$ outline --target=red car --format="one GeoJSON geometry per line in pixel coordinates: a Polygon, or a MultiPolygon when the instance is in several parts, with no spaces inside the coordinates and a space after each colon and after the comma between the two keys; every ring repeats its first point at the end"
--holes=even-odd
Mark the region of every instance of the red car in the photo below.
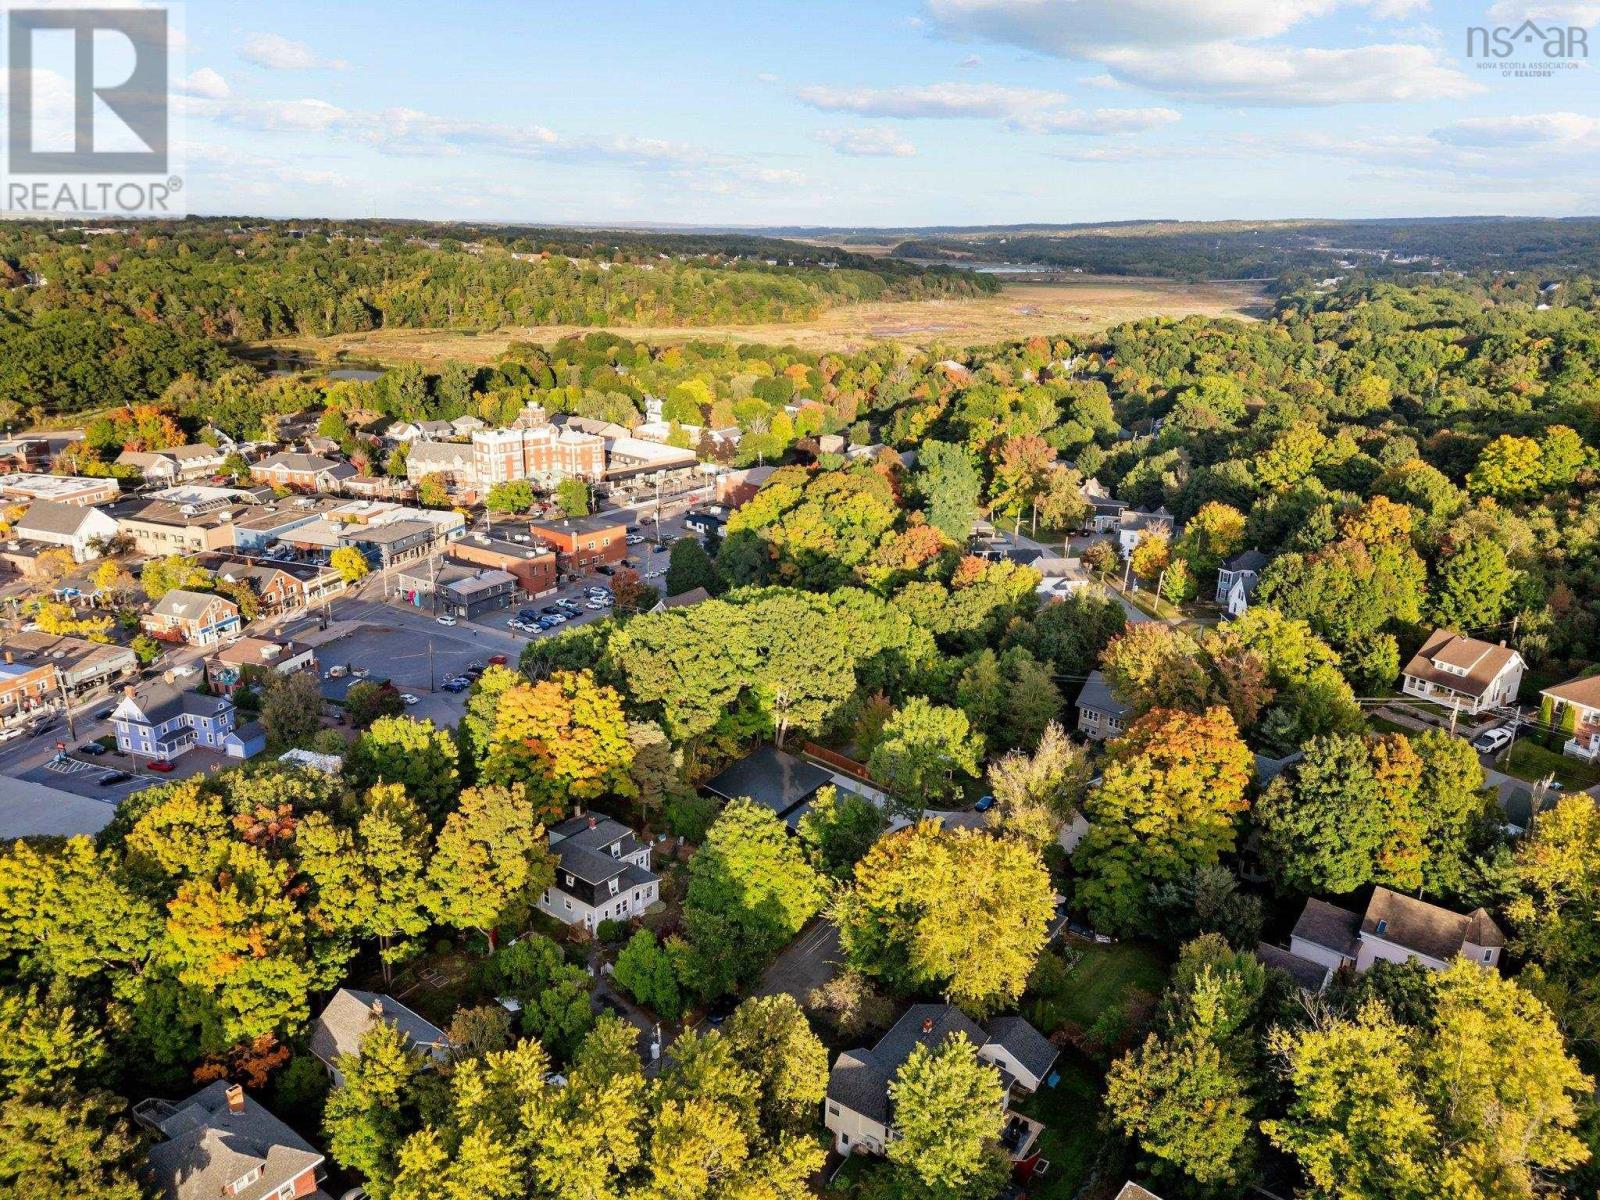
{"type": "Polygon", "coordinates": [[[507,656],[503,654],[497,654],[492,656],[488,660],[488,664],[503,666],[507,664],[507,656]]]}
{"type": "Polygon", "coordinates": [[[174,769],[174,765],[170,761],[164,760],[153,760],[147,764],[148,770],[164,773],[170,772],[174,769]]]}

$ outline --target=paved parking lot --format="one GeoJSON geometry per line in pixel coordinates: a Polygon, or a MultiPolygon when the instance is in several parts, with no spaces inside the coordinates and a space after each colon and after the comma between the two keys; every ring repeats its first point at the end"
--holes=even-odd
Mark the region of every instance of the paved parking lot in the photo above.
{"type": "Polygon", "coordinates": [[[18,774],[19,778],[85,797],[114,804],[147,787],[237,765],[239,761],[213,751],[194,749],[173,760],[174,769],[171,773],[150,772],[144,765],[146,761],[112,752],[97,756],[73,753],[58,761],[51,761],[18,774]],[[133,778],[107,787],[100,781],[119,771],[129,773],[133,778]]]}

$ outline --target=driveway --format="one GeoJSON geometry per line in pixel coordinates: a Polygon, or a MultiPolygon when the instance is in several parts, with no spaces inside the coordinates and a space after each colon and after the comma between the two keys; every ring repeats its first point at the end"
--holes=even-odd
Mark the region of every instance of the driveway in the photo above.
{"type": "Polygon", "coordinates": [[[767,969],[755,993],[761,995],[789,994],[804,1007],[811,993],[834,978],[843,959],[838,930],[827,919],[819,919],[790,944],[767,969]]]}

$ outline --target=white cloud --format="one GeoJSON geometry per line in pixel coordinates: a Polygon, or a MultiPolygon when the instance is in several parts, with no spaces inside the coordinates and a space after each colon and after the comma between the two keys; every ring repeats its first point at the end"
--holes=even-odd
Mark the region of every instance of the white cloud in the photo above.
{"type": "Polygon", "coordinates": [[[980,56],[974,54],[967,57],[960,61],[956,66],[961,69],[973,69],[981,66],[983,61],[980,56]]]}
{"type": "Polygon", "coordinates": [[[1483,89],[1444,61],[1436,51],[1417,45],[1376,45],[1343,49],[1262,47],[1231,43],[1208,43],[1179,50],[1157,51],[1131,48],[1108,51],[1099,59],[1128,82],[1183,98],[1252,106],[1302,106],[1458,99],[1483,89]]]}
{"type": "Polygon", "coordinates": [[[1178,122],[1180,114],[1170,108],[1098,109],[1092,111],[1072,107],[1066,93],[987,84],[941,83],[887,88],[836,88],[820,86],[801,88],[796,94],[800,101],[825,112],[845,112],[868,117],[907,119],[988,119],[1001,121],[1010,129],[1025,133],[1098,135],[1133,132],[1178,122]]]}
{"type": "Polygon", "coordinates": [[[829,112],[847,112],[863,116],[913,119],[988,118],[1008,117],[1018,113],[1066,105],[1069,97],[1059,92],[986,84],[940,83],[936,84],[882,88],[834,88],[823,86],[803,87],[796,94],[798,99],[812,107],[829,112]]]}
{"type": "Polygon", "coordinates": [[[276,70],[297,71],[319,69],[344,70],[350,65],[344,60],[320,57],[307,43],[294,41],[277,34],[267,33],[254,33],[247,38],[240,51],[242,57],[256,65],[276,70]]]}
{"type": "Polygon", "coordinates": [[[825,129],[816,131],[812,136],[817,140],[834,148],[837,153],[853,157],[909,157],[916,154],[916,146],[891,128],[869,127],[849,129],[825,129]]]}
{"type": "Polygon", "coordinates": [[[1488,10],[1488,20],[1494,24],[1516,25],[1527,19],[1538,21],[1552,21],[1560,24],[1587,28],[1600,24],[1600,0],[1497,0],[1488,10]]]}
{"type": "Polygon", "coordinates": [[[1062,110],[1021,115],[1013,121],[1017,128],[1036,133],[1098,135],[1139,132],[1177,123],[1182,115],[1171,108],[1149,107],[1145,108],[1110,108],[1062,110]]]}
{"type": "Polygon", "coordinates": [[[1553,112],[1514,116],[1465,118],[1434,131],[1433,137],[1442,142],[1459,147],[1550,147],[1562,145],[1600,144],[1600,117],[1572,112],[1553,112]]]}
{"type": "Polygon", "coordinates": [[[231,88],[223,77],[212,68],[201,68],[191,73],[187,78],[178,82],[177,89],[181,93],[206,99],[217,100],[225,99],[231,95],[231,88]]]}
{"type": "Polygon", "coordinates": [[[1479,88],[1427,45],[1398,42],[1339,48],[1301,47],[1260,44],[1285,35],[1306,20],[1357,7],[1376,20],[1400,20],[1427,9],[1429,0],[1158,0],[927,0],[927,9],[948,34],[1004,43],[1051,55],[1101,64],[1118,80],[1186,98],[1232,104],[1288,106],[1451,99],[1479,88]]]}

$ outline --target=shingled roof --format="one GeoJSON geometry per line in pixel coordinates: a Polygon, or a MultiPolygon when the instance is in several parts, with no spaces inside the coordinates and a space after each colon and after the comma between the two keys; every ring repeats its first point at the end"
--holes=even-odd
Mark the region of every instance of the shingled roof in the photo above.
{"type": "Polygon", "coordinates": [[[448,1051],[448,1039],[443,1031],[390,996],[341,987],[311,1027],[310,1050],[320,1061],[332,1067],[341,1056],[358,1054],[363,1039],[374,1023],[381,1020],[405,1033],[413,1046],[435,1057],[440,1057],[448,1051]]]}
{"type": "Polygon", "coordinates": [[[324,1157],[276,1116],[247,1095],[241,1097],[238,1112],[229,1107],[229,1082],[220,1079],[201,1090],[160,1121],[159,1128],[168,1139],[150,1150],[142,1178],[168,1200],[211,1200],[230,1195],[236,1200],[261,1200],[276,1195],[280,1187],[320,1164],[324,1157]],[[231,1191],[231,1185],[259,1167],[260,1177],[237,1192],[231,1191]]]}
{"type": "Polygon", "coordinates": [[[1504,934],[1483,908],[1465,915],[1380,887],[1376,887],[1360,926],[1362,935],[1377,937],[1427,958],[1447,962],[1459,955],[1467,943],[1486,948],[1499,948],[1505,944],[1504,934]]]}
{"type": "Polygon", "coordinates": [[[1402,674],[1475,698],[1485,694],[1509,662],[1520,657],[1517,652],[1506,647],[1463,636],[1449,630],[1436,630],[1407,664],[1402,674]],[[1435,664],[1456,668],[1467,673],[1460,676],[1435,664]]]}

